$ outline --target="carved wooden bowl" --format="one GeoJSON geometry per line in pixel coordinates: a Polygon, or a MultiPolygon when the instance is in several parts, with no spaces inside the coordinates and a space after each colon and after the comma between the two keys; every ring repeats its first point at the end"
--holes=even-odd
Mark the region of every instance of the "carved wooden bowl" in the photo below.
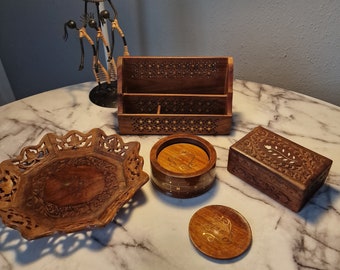
{"type": "Polygon", "coordinates": [[[195,135],[189,134],[176,134],[164,138],[158,141],[152,148],[150,154],[151,168],[152,176],[151,180],[155,187],[163,193],[178,198],[188,198],[197,196],[202,194],[211,188],[215,179],[216,152],[213,146],[207,141],[195,135]]]}
{"type": "Polygon", "coordinates": [[[94,129],[86,134],[73,130],[62,136],[49,133],[44,136],[38,145],[24,147],[16,158],[3,161],[0,165],[0,216],[4,224],[21,232],[22,236],[28,239],[33,239],[53,234],[58,232],[67,233],[76,231],[91,227],[104,226],[112,220],[118,211],[149,179],[148,175],[142,171],[144,162],[143,158],[139,154],[140,142],[132,142],[124,143],[121,137],[116,134],[108,136],[100,129],[94,129]]]}

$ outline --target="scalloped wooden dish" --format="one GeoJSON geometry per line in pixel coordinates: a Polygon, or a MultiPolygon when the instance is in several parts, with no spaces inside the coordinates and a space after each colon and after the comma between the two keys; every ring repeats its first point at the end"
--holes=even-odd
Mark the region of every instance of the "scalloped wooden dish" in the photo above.
{"type": "Polygon", "coordinates": [[[144,159],[139,155],[140,142],[132,142],[124,143],[121,137],[116,134],[107,136],[101,129],[93,129],[86,134],[73,130],[61,137],[51,133],[45,135],[37,146],[25,146],[17,157],[3,161],[0,165],[0,216],[4,224],[19,231],[27,239],[33,239],[57,233],[69,233],[92,227],[102,227],[109,223],[124,204],[132,198],[136,191],[148,181],[149,177],[143,170],[144,159]]]}

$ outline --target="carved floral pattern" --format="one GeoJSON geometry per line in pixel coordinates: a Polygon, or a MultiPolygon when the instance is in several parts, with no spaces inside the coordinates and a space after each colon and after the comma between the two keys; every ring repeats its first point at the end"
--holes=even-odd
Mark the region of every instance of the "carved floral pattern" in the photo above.
{"type": "MultiPolygon", "coordinates": [[[[42,168],[37,174],[27,179],[32,184],[31,188],[32,192],[27,199],[27,206],[45,216],[54,218],[75,217],[90,213],[94,210],[99,208],[107,202],[115,193],[119,188],[119,179],[116,179],[116,175],[117,167],[113,164],[104,161],[95,157],[88,156],[90,157],[69,158],[69,159],[58,160],[52,163],[51,166],[42,168]],[[77,167],[93,167],[102,173],[102,177],[104,181],[102,189],[92,198],[84,202],[80,202],[73,204],[59,205],[48,200],[48,198],[45,194],[46,184],[52,178],[70,168],[77,167]]],[[[73,197],[75,202],[79,198],[83,197],[84,193],[88,189],[84,187],[90,179],[76,175],[74,179],[67,179],[69,187],[65,185],[65,188],[69,188],[68,195],[73,197]]]]}
{"type": "Polygon", "coordinates": [[[262,163],[296,181],[306,184],[317,170],[318,172],[326,159],[319,155],[285,139],[282,137],[263,128],[256,129],[243,139],[236,144],[237,149],[245,154],[255,158],[262,163]]]}
{"type": "Polygon", "coordinates": [[[236,143],[230,148],[228,164],[228,170],[232,173],[279,202],[294,211],[299,211],[306,202],[324,182],[328,174],[332,161],[316,153],[305,148],[261,127],[258,127],[236,143]]]}
{"type": "MultiPolygon", "coordinates": [[[[126,152],[129,148],[128,144],[124,144],[121,138],[122,137],[114,136],[116,135],[106,136],[102,134],[100,137],[99,142],[99,148],[109,153],[112,153],[118,156],[119,156],[123,157],[126,153],[126,152]]],[[[140,167],[137,169],[141,169],[140,167]]]]}

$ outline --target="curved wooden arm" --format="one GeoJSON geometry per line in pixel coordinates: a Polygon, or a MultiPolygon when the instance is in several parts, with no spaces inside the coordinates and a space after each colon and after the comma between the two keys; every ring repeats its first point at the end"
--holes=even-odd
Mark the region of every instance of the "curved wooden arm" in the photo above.
{"type": "Polygon", "coordinates": [[[124,56],[128,56],[129,55],[128,48],[126,40],[124,33],[120,27],[117,19],[114,19],[111,24],[112,28],[112,32],[113,31],[116,29],[121,37],[124,45],[124,56]]]}

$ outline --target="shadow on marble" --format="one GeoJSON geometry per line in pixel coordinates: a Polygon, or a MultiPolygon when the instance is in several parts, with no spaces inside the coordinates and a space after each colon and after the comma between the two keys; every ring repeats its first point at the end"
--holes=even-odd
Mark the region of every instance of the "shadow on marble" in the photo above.
{"type": "Polygon", "coordinates": [[[110,127],[114,130],[115,130],[116,133],[119,134],[119,130],[118,117],[118,111],[116,111],[112,113],[112,122],[108,124],[113,125],[110,127]]]}
{"type": "Polygon", "coordinates": [[[232,123],[230,133],[229,135],[233,136],[235,133],[236,124],[242,123],[242,113],[233,111],[232,119],[232,123]]]}
{"type": "Polygon", "coordinates": [[[328,184],[326,182],[316,193],[298,214],[308,222],[316,225],[323,215],[326,215],[331,210],[340,211],[332,208],[332,205],[336,205],[335,201],[340,199],[340,191],[328,184]]]}
{"type": "Polygon", "coordinates": [[[47,255],[53,255],[60,258],[67,257],[84,248],[95,251],[101,250],[110,244],[113,234],[116,228],[123,227],[129,218],[132,211],[137,207],[145,203],[146,199],[145,195],[142,190],[139,190],[131,200],[120,209],[112,222],[101,228],[95,228],[67,234],[57,234],[50,236],[28,241],[21,236],[19,232],[4,225],[0,222],[0,252],[11,251],[15,252],[17,262],[23,265],[31,263],[36,261],[47,255]]]}

